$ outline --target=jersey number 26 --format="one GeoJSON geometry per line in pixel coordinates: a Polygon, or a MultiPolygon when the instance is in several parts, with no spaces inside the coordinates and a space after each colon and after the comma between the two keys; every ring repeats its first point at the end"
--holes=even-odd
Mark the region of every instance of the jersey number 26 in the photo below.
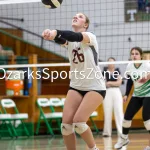
{"type": "Polygon", "coordinates": [[[84,62],[84,57],[83,53],[79,53],[80,48],[77,49],[79,50],[73,49],[72,53],[74,54],[73,62],[76,64],[78,64],[78,62],[84,62]]]}

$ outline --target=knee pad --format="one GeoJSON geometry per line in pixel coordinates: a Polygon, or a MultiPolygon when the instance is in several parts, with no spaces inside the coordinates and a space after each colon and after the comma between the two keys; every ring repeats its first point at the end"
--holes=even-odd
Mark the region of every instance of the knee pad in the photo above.
{"type": "Polygon", "coordinates": [[[74,129],[78,134],[81,134],[85,132],[89,127],[86,123],[87,122],[79,122],[77,123],[73,123],[74,129]]]}
{"type": "Polygon", "coordinates": [[[146,129],[146,130],[150,131],[150,119],[146,121],[144,121],[144,125],[146,129]]]}
{"type": "Polygon", "coordinates": [[[124,128],[128,128],[131,127],[132,120],[125,120],[124,118],[123,122],[123,126],[124,128]]]}
{"type": "Polygon", "coordinates": [[[61,123],[61,131],[62,135],[66,135],[66,136],[71,134],[74,133],[74,129],[72,124],[69,124],[61,123]]]}

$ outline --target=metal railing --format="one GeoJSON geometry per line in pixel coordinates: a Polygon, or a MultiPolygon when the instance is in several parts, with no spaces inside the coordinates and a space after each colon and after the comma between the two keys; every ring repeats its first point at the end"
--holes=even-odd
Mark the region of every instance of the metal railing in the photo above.
{"type": "Polygon", "coordinates": [[[41,47],[42,49],[43,45],[43,42],[44,40],[42,36],[38,34],[28,30],[21,27],[19,27],[13,24],[3,20],[13,20],[22,22],[25,20],[23,18],[19,19],[20,18],[12,18],[0,17],[0,22],[4,24],[8,25],[14,28],[28,33],[40,38],[41,40],[40,48],[41,47]]]}

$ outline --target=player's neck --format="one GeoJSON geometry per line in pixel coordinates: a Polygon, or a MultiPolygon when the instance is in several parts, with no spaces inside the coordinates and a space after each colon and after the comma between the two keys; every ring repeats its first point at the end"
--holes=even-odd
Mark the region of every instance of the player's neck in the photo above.
{"type": "Polygon", "coordinates": [[[109,66],[108,71],[113,72],[114,72],[115,68],[110,67],[109,66]]]}
{"type": "Polygon", "coordinates": [[[87,30],[84,28],[79,27],[81,28],[78,27],[74,27],[74,31],[77,32],[85,32],[87,30]]]}
{"type": "Polygon", "coordinates": [[[138,68],[141,64],[142,63],[135,63],[134,65],[138,68]]]}

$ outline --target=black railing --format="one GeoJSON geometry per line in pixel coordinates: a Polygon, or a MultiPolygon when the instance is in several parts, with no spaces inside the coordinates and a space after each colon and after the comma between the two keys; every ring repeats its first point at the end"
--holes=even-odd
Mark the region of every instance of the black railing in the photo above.
{"type": "Polygon", "coordinates": [[[17,26],[11,23],[7,22],[1,19],[14,20],[23,22],[24,21],[23,17],[22,19],[14,18],[10,18],[0,17],[0,22],[10,26],[19,30],[26,32],[35,36],[41,38],[41,43],[40,47],[42,48],[43,46],[43,42],[44,40],[42,36],[38,34],[23,28],[17,26]]]}

